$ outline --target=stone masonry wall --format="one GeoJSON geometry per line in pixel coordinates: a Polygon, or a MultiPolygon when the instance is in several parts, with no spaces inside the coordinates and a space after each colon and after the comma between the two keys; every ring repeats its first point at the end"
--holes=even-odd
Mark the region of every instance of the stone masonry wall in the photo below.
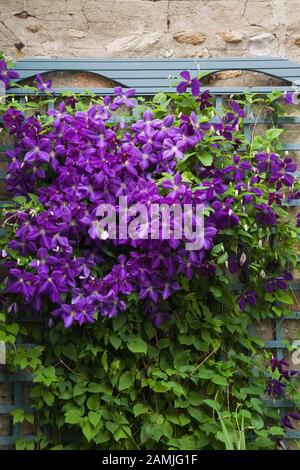
{"type": "Polygon", "coordinates": [[[54,0],[0,0],[0,50],[4,50],[8,55],[15,57],[163,57],[207,57],[252,55],[257,56],[278,55],[300,61],[300,0],[294,0],[54,0]]]}

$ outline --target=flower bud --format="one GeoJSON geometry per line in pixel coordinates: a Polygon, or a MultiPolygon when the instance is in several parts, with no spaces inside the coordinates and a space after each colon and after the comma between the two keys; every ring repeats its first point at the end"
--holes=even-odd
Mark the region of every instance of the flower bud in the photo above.
{"type": "Polygon", "coordinates": [[[246,254],[243,252],[240,257],[239,263],[241,267],[242,266],[245,264],[245,263],[247,259],[246,254]]]}

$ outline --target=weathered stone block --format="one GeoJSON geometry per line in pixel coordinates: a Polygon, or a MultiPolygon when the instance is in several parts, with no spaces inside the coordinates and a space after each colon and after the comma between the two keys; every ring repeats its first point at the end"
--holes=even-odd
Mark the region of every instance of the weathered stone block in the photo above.
{"type": "Polygon", "coordinates": [[[218,34],[221,38],[223,40],[227,43],[232,44],[234,44],[242,42],[243,38],[243,34],[239,32],[235,31],[223,31],[218,34]]]}
{"type": "Polygon", "coordinates": [[[206,35],[200,32],[189,32],[185,31],[187,32],[179,32],[174,34],[173,37],[177,42],[186,44],[197,45],[203,43],[206,39],[206,35]]]}

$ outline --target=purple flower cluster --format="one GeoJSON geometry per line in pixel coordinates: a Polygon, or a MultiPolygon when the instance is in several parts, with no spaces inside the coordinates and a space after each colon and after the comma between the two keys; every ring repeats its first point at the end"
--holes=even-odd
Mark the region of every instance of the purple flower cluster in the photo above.
{"type": "MultiPolygon", "coordinates": [[[[288,158],[282,159],[276,154],[256,154],[255,162],[234,153],[224,166],[213,160],[210,166],[194,165],[201,182],[195,189],[177,172],[177,165],[188,152],[196,151],[205,136],[214,136],[212,148],[216,149],[224,139],[237,146],[234,135],[245,112],[235,101],[230,102],[230,110],[217,123],[203,122],[196,113],[176,116],[171,113],[159,118],[148,108],[137,120],[129,113],[137,105],[133,89],[123,90],[117,86],[114,97],[107,97],[85,110],[76,110],[76,98],[68,98],[48,113],[53,120],[51,126],[44,127],[36,116],[27,117],[20,111],[11,106],[3,116],[3,122],[16,141],[15,148],[7,152],[10,162],[8,168],[7,187],[15,195],[37,194],[43,211],[17,211],[14,215],[17,228],[14,239],[9,242],[8,248],[31,260],[26,268],[10,264],[7,292],[21,296],[27,306],[39,313],[46,301],[50,302],[52,315],[62,319],[67,328],[75,322],[81,324],[93,322],[97,314],[112,317],[126,310],[126,298],[132,294],[137,296],[144,309],[157,325],[169,315],[166,306],[169,298],[180,289],[181,277],[213,276],[216,268],[210,257],[210,253],[221,230],[241,225],[235,206],[241,203],[244,208],[251,203],[256,210],[256,221],[263,226],[276,225],[276,217],[273,206],[277,204],[277,198],[261,203],[263,192],[259,186],[262,182],[278,192],[283,186],[292,186],[294,163],[288,158]],[[117,237],[114,241],[98,239],[96,210],[100,203],[112,204],[119,212],[119,196],[126,196],[129,204],[142,203],[149,207],[153,204],[202,204],[209,209],[205,218],[205,234],[203,248],[188,252],[182,239],[133,239],[117,237]],[[122,109],[128,119],[119,119],[122,109]],[[164,174],[171,176],[158,184],[164,174]],[[231,187],[236,193],[225,194],[231,187]],[[74,109],[69,113],[67,106],[74,109]]],[[[200,112],[213,105],[207,92],[200,93],[200,83],[186,71],[181,74],[183,80],[178,86],[178,92],[185,92],[190,86],[200,112]]],[[[256,291],[248,290],[239,297],[240,310],[245,311],[247,304],[254,306],[256,302],[256,291]]],[[[42,91],[51,91],[51,83],[37,76],[38,89],[42,91]]]]}
{"type": "MultiPolygon", "coordinates": [[[[275,372],[279,373],[279,379],[271,378],[269,379],[268,384],[266,388],[266,392],[270,397],[274,397],[281,398],[284,396],[287,383],[291,381],[292,378],[299,374],[300,371],[289,369],[289,363],[282,359],[277,359],[276,357],[272,357],[270,361],[270,367],[272,372],[275,373],[275,372]]],[[[294,429],[293,421],[300,420],[300,415],[297,411],[294,411],[283,414],[281,418],[281,425],[286,428],[294,429]]]]}
{"type": "Polygon", "coordinates": [[[14,70],[10,68],[8,68],[6,61],[2,60],[0,60],[0,85],[3,84],[5,88],[9,86],[11,80],[19,77],[19,74],[14,70]]]}
{"type": "MultiPolygon", "coordinates": [[[[151,111],[146,111],[138,121],[126,126],[120,136],[120,124],[109,124],[114,112],[121,106],[129,108],[134,107],[133,90],[122,91],[118,86],[113,99],[105,98],[101,104],[92,106],[85,112],[79,111],[72,115],[66,113],[66,103],[61,103],[57,110],[48,111],[53,118],[53,127],[48,133],[43,132],[40,122],[34,117],[25,118],[23,114],[11,107],[4,116],[4,122],[17,139],[16,149],[7,152],[11,160],[8,170],[7,187],[17,195],[37,192],[44,212],[33,215],[21,210],[16,215],[18,230],[8,247],[33,260],[29,264],[30,272],[13,267],[10,271],[10,280],[7,291],[19,295],[36,311],[40,311],[44,300],[48,298],[53,304],[53,315],[62,318],[67,328],[75,321],[81,324],[94,321],[96,312],[111,317],[126,309],[125,298],[136,291],[141,301],[159,310],[159,303],[166,300],[180,288],[176,276],[178,272],[191,278],[194,271],[210,272],[211,268],[205,259],[217,233],[217,223],[221,210],[207,218],[204,248],[196,252],[190,253],[186,251],[182,242],[178,240],[115,240],[110,243],[116,255],[116,261],[111,270],[99,278],[97,268],[107,262],[106,248],[108,243],[97,238],[95,212],[99,203],[109,203],[117,206],[119,196],[126,195],[130,204],[141,202],[148,204],[155,203],[171,205],[175,202],[187,204],[204,203],[210,205],[215,199],[214,189],[203,189],[193,192],[188,183],[181,184],[180,174],[175,175],[173,187],[163,184],[166,193],[162,195],[152,176],[165,172],[174,174],[177,161],[183,158],[185,151],[194,148],[204,134],[193,115],[190,119],[184,115],[178,126],[174,126],[174,118],[171,114],[163,119],[156,119],[151,111]]],[[[222,211],[222,217],[229,217],[230,205],[222,211]]],[[[51,83],[42,84],[38,76],[39,85],[51,89],[51,83]]]]}

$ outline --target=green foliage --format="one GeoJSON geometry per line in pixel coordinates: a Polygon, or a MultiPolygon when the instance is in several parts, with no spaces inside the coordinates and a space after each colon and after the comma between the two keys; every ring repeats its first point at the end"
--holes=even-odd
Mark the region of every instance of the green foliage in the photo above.
{"type": "MultiPolygon", "coordinates": [[[[33,385],[31,393],[33,404],[33,413],[28,419],[23,410],[18,409],[13,412],[14,423],[33,420],[37,431],[34,446],[47,448],[112,449],[201,449],[244,448],[246,441],[248,449],[273,448],[274,444],[272,437],[282,435],[282,429],[275,426],[278,421],[278,412],[264,408],[261,398],[265,388],[265,372],[257,357],[251,357],[252,350],[256,348],[256,338],[248,338],[247,331],[248,322],[240,315],[233,317],[231,313],[211,312],[199,293],[193,302],[199,307],[181,316],[177,315],[160,330],[155,330],[150,321],[139,312],[136,304],[132,304],[130,312],[113,320],[101,318],[94,326],[74,327],[66,330],[60,323],[51,328],[50,335],[43,325],[31,324],[21,327],[24,340],[34,334],[40,337],[41,346],[33,349],[20,346],[9,350],[8,361],[12,370],[18,368],[33,375],[33,385]],[[253,384],[249,383],[249,371],[255,369],[256,376],[253,384]],[[238,329],[232,334],[227,326],[233,321],[238,329]],[[199,335],[199,324],[210,333],[199,335]],[[227,412],[235,409],[243,403],[242,410],[227,412]],[[70,442],[62,440],[64,435],[69,436],[70,442]],[[270,427],[263,423],[267,415],[270,427]]],[[[182,311],[187,298],[177,296],[178,309],[182,311]]],[[[11,326],[1,321],[1,332],[11,326]]],[[[24,445],[19,440],[18,449],[24,445]]]]}

